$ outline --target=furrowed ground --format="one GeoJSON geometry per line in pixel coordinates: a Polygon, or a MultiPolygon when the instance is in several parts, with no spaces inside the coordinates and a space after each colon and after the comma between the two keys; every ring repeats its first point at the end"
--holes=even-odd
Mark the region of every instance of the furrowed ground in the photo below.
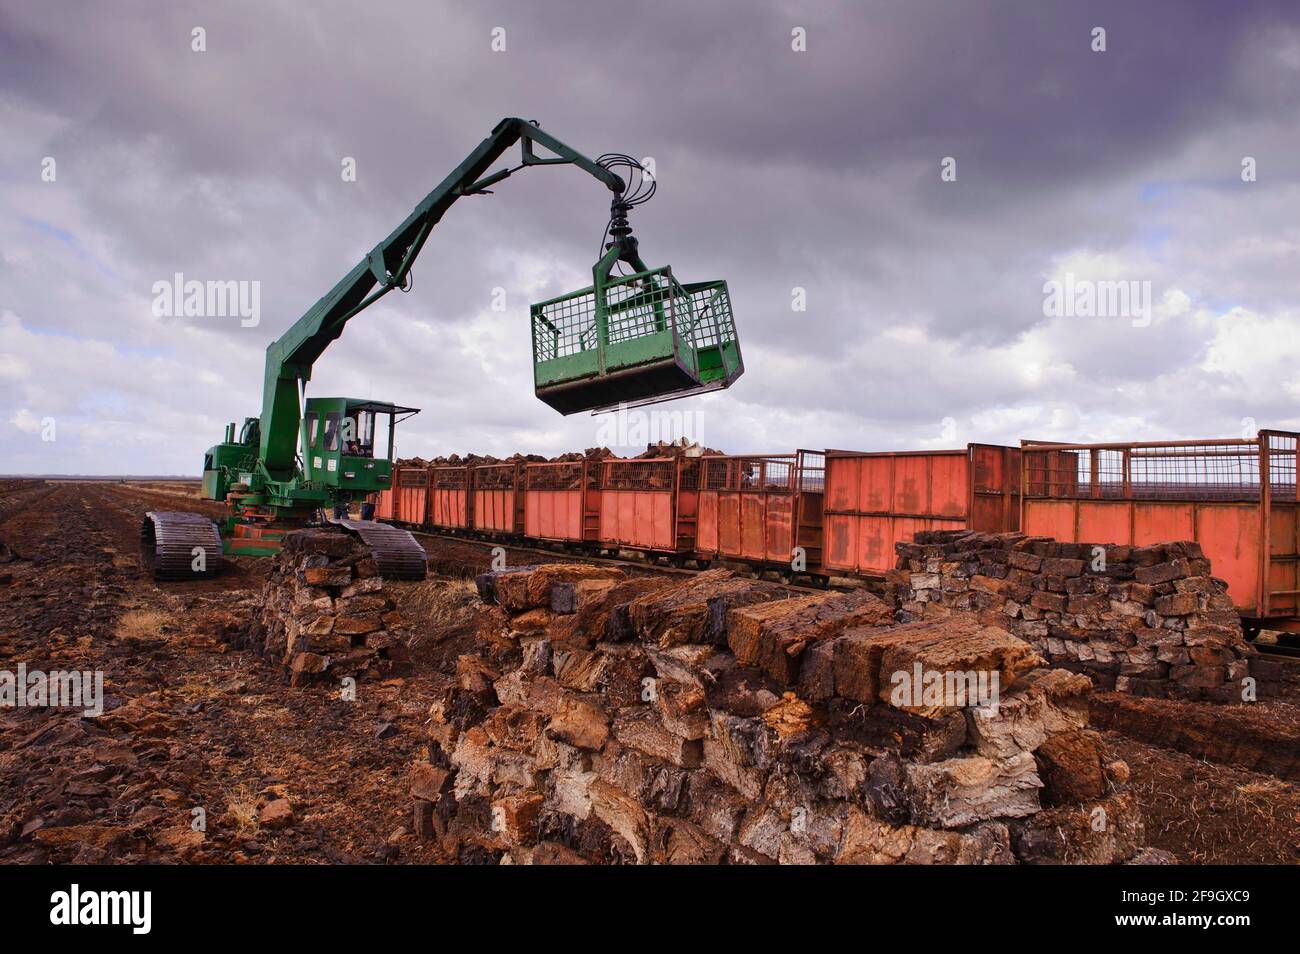
{"type": "MultiPolygon", "coordinates": [[[[289,688],[282,671],[229,643],[254,617],[268,562],[240,557],[219,580],[158,585],[141,570],[137,553],[141,515],[148,509],[201,509],[192,483],[12,482],[0,483],[0,538],[16,555],[0,565],[0,669],[103,671],[106,712],[94,719],[62,708],[0,708],[0,860],[8,862],[436,862],[445,860],[413,836],[406,770],[423,748],[426,714],[433,695],[431,671],[455,659],[456,606],[470,599],[463,577],[488,565],[486,546],[422,537],[440,577],[418,584],[393,584],[417,645],[413,675],[380,683],[360,683],[356,702],[344,701],[335,687],[289,688]]],[[[1148,845],[1170,850],[1184,863],[1294,863],[1300,859],[1300,788],[1277,775],[1205,760],[1108,730],[1107,745],[1133,769],[1132,788],[1144,808],[1148,845]]],[[[1295,735],[1296,707],[1272,702],[1257,715],[1276,720],[1283,735],[1295,735]]]]}

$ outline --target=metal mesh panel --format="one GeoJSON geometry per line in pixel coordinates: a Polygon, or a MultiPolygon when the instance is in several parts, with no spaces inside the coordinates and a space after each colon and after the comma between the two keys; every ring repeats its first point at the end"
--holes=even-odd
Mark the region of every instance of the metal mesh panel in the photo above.
{"type": "Polygon", "coordinates": [[[596,347],[595,294],[589,290],[557,301],[532,307],[534,361],[542,361],[571,355],[596,347]]]}
{"type": "Polygon", "coordinates": [[[1273,500],[1296,501],[1297,469],[1297,439],[1295,435],[1287,434],[1266,434],[1269,458],[1268,464],[1270,493],[1273,500]]]}
{"type": "Polygon", "coordinates": [[[740,475],[742,480],[741,489],[749,489],[769,491],[793,491],[794,465],[793,457],[783,458],[768,458],[750,462],[750,467],[740,475]]]}
{"type": "Polygon", "coordinates": [[[608,285],[605,290],[608,311],[607,334],[609,343],[619,343],[674,328],[679,312],[689,307],[687,298],[679,285],[671,279],[671,273],[648,273],[643,279],[633,279],[608,285]]]}
{"type": "Polygon", "coordinates": [[[698,488],[702,473],[702,463],[700,458],[685,458],[680,461],[681,474],[680,485],[682,489],[694,490],[698,488]]]}
{"type": "Polygon", "coordinates": [[[467,467],[441,467],[434,469],[434,486],[438,489],[462,489],[466,488],[467,467]]]}
{"type": "Polygon", "coordinates": [[[700,490],[721,490],[728,488],[732,460],[728,458],[715,458],[705,458],[702,463],[700,490]]]}
{"type": "Polygon", "coordinates": [[[582,489],[584,464],[579,461],[569,462],[538,464],[531,464],[526,467],[526,487],[531,490],[573,490],[582,489]]]}
{"type": "Polygon", "coordinates": [[[416,488],[429,486],[429,471],[425,468],[399,468],[397,478],[397,485],[401,487],[416,488]]]}
{"type": "Polygon", "coordinates": [[[607,490],[672,490],[674,486],[674,476],[675,461],[668,459],[606,461],[602,467],[601,487],[607,490]]]}
{"type": "MultiPolygon", "coordinates": [[[[1025,477],[1025,492],[1031,496],[1072,498],[1079,496],[1079,472],[1081,455],[1073,452],[1050,450],[1031,450],[1027,448],[1023,450],[1023,462],[1025,477]]],[[[1085,466],[1084,473],[1091,472],[1085,466]]]]}
{"type": "MultiPolygon", "coordinates": [[[[1066,449],[1027,446],[1023,448],[1027,496],[1072,499],[1205,500],[1259,500],[1261,483],[1259,442],[1253,439],[1197,442],[1070,447],[1066,449]]],[[[1295,438],[1274,438],[1270,444],[1270,485],[1273,495],[1282,499],[1295,499],[1295,438]]]]}
{"type": "Polygon", "coordinates": [[[805,493],[823,493],[825,489],[825,455],[817,452],[800,451],[798,455],[798,466],[796,478],[798,490],[805,493]]]}
{"type": "MultiPolygon", "coordinates": [[[[1142,497],[1230,499],[1258,499],[1260,486],[1258,446],[1252,442],[1244,445],[1219,447],[1193,446],[1166,448],[1136,448],[1130,453],[1130,482],[1134,496],[1142,497]]],[[[1122,495],[1123,462],[1121,457],[1118,463],[1120,487],[1111,489],[1114,496],[1122,495]]]]}
{"type": "MultiPolygon", "coordinates": [[[[690,297],[672,277],[670,268],[663,268],[639,275],[613,280],[604,287],[607,321],[607,343],[620,343],[676,327],[679,315],[690,313],[690,297]]],[[[557,300],[532,306],[532,317],[535,363],[596,349],[598,344],[597,305],[596,291],[590,288],[557,300]]]]}
{"type": "MultiPolygon", "coordinates": [[[[695,349],[734,341],[736,337],[728,289],[724,280],[683,286],[674,278],[669,267],[613,280],[604,287],[608,343],[618,343],[673,329],[695,349]]],[[[598,342],[596,290],[589,288],[555,300],[531,307],[535,363],[596,349],[598,342]]]]}
{"type": "Polygon", "coordinates": [[[515,489],[517,466],[513,464],[501,464],[499,465],[482,465],[474,467],[474,485],[476,489],[515,489]]]}
{"type": "Polygon", "coordinates": [[[701,489],[746,491],[789,492],[794,488],[795,458],[790,454],[770,457],[716,457],[704,458],[702,463],[703,473],[701,489]]]}
{"type": "Polygon", "coordinates": [[[691,307],[692,323],[684,332],[696,349],[735,341],[735,330],[728,288],[725,282],[715,282],[704,285],[692,285],[689,295],[691,307]]]}

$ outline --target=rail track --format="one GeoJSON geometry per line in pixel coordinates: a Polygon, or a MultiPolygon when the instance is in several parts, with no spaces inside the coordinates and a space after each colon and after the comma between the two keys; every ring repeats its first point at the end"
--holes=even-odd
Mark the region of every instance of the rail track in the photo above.
{"type": "Polygon", "coordinates": [[[1251,643],[1260,654],[1276,658],[1282,661],[1289,661],[1300,665],[1300,646],[1281,644],[1255,643],[1251,643]]]}
{"type": "MultiPolygon", "coordinates": [[[[427,529],[417,529],[415,525],[393,522],[397,526],[407,529],[416,537],[444,540],[452,543],[470,545],[489,550],[498,548],[519,553],[534,553],[554,560],[568,558],[594,564],[624,567],[640,573],[655,573],[668,575],[693,576],[710,567],[687,568],[648,560],[638,557],[619,557],[596,554],[587,550],[567,549],[563,547],[540,547],[526,543],[476,537],[468,535],[432,532],[427,529]]],[[[872,588],[867,581],[835,582],[835,577],[825,586],[791,582],[779,578],[775,581],[793,590],[811,593],[824,593],[827,589],[845,591],[853,589],[872,588]]],[[[764,579],[764,571],[747,564],[715,560],[709,565],[751,574],[756,579],[764,579]]]]}
{"type": "MultiPolygon", "coordinates": [[[[639,573],[653,573],[682,576],[690,576],[703,572],[702,568],[677,567],[636,557],[616,557],[591,553],[586,550],[567,549],[562,546],[553,547],[541,547],[525,543],[483,538],[461,534],[437,533],[408,524],[395,524],[410,531],[415,537],[442,540],[455,544],[474,546],[487,551],[498,548],[517,553],[532,553],[554,560],[568,558],[594,564],[623,567],[639,573]]],[[[844,591],[861,588],[874,589],[868,580],[833,578],[826,586],[820,586],[790,582],[780,579],[776,580],[791,590],[813,594],[831,590],[844,591]]],[[[1300,645],[1277,644],[1254,642],[1252,644],[1261,655],[1300,665],[1300,645]]],[[[751,565],[724,561],[713,561],[713,565],[751,574],[757,579],[764,579],[764,571],[751,565]]]]}

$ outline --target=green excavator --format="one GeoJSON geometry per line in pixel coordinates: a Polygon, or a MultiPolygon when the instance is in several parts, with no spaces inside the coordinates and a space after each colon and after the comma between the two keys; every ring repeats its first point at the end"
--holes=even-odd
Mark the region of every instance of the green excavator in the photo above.
{"type": "Polygon", "coordinates": [[[142,559],[157,580],[180,580],[217,575],[226,555],[276,554],[287,531],[309,526],[333,526],[358,536],[371,548],[382,575],[400,579],[423,579],[426,571],[425,551],[410,532],[374,521],[370,497],[392,485],[396,424],[419,411],[383,401],[305,396],[313,365],[354,316],[394,289],[410,290],[412,265],[432,231],[455,201],[464,196],[482,195],[523,167],[569,163],[592,175],[614,194],[591,287],[531,306],[535,394],[564,415],[667,400],[727,387],[744,371],[725,281],[679,284],[668,267],[651,269],[642,261],[628,221],[629,211],[652,197],[657,184],[643,164],[623,154],[608,153],[593,161],[545,132],[534,122],[508,117],[413,210],[411,214],[267,350],[262,415],[227,425],[223,441],[207,450],[203,464],[202,498],[228,505],[220,523],[203,514],[157,511],[146,513],[141,530],[142,559]],[[517,142],[521,148],[520,164],[488,172],[498,159],[517,142]],[[351,519],[352,503],[360,502],[360,519],[351,519]]]}

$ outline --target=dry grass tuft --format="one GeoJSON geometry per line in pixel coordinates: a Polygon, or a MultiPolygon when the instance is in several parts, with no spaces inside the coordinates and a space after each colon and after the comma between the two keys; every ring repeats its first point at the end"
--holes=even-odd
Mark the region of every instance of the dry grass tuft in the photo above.
{"type": "Polygon", "coordinates": [[[128,611],[117,620],[117,637],[122,638],[136,638],[143,639],[159,636],[163,626],[171,622],[171,617],[167,614],[158,610],[150,609],[128,611]]]}
{"type": "Polygon", "coordinates": [[[256,831],[259,826],[258,796],[246,785],[241,784],[233,791],[223,790],[227,806],[227,815],[233,820],[240,835],[256,831]]]}

